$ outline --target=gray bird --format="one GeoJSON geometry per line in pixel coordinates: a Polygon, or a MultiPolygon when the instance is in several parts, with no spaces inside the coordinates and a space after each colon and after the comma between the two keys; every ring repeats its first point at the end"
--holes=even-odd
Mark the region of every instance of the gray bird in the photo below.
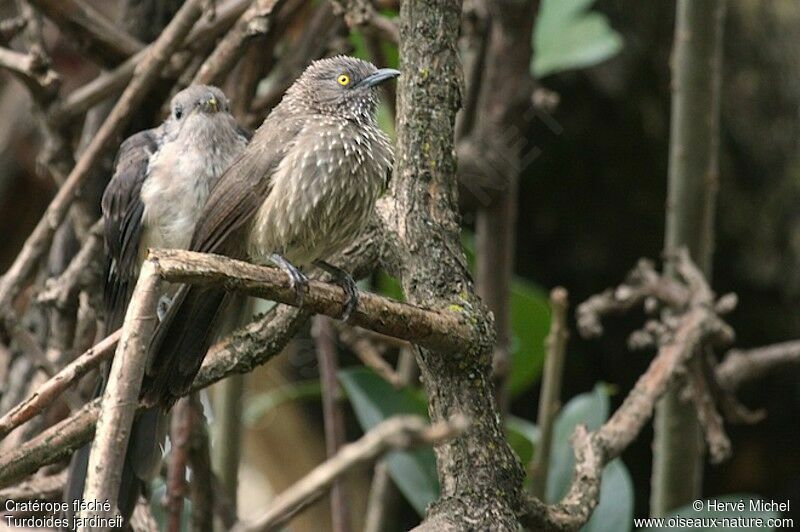
{"type": "MultiPolygon", "coordinates": [[[[261,264],[274,263],[288,273],[301,303],[305,275],[297,268],[313,264],[333,274],[349,294],[344,311],[345,318],[355,306],[355,283],[347,273],[325,261],[353,242],[369,220],[376,200],[386,188],[393,156],[390,141],[376,123],[377,86],[401,74],[395,69],[378,69],[370,63],[352,57],[340,56],[313,62],[287,92],[256,133],[244,153],[221,178],[202,211],[189,249],[220,254],[261,264]]],[[[215,330],[223,316],[227,296],[222,290],[183,286],[155,333],[142,390],[145,403],[167,407],[187,392],[200,367],[215,330]]]]}
{"type": "MultiPolygon", "coordinates": [[[[106,283],[104,292],[106,309],[106,335],[121,327],[142,262],[149,248],[187,248],[205,203],[221,175],[245,149],[250,136],[231,116],[229,102],[221,90],[215,87],[196,85],[183,90],[172,97],[170,115],[160,127],[136,133],[121,144],[114,166],[114,173],[103,195],[102,207],[106,253],[106,283]]],[[[159,433],[166,427],[160,409],[149,409],[134,422],[117,505],[124,516],[129,516],[144,483],[160,462],[160,449],[153,441],[160,441],[159,433]],[[140,440],[148,443],[139,446],[140,440]]],[[[90,446],[84,446],[73,458],[65,498],[68,503],[82,497],[90,446]]],[[[167,286],[164,296],[165,301],[176,288],[167,286]]],[[[95,393],[102,393],[102,382],[95,393]]]]}

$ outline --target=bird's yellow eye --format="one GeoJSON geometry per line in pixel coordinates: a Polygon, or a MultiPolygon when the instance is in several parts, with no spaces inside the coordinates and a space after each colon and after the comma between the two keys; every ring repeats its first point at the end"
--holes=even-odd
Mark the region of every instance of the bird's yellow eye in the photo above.
{"type": "Polygon", "coordinates": [[[350,82],[350,77],[346,74],[342,74],[338,76],[337,81],[341,86],[347,86],[350,82]]]}

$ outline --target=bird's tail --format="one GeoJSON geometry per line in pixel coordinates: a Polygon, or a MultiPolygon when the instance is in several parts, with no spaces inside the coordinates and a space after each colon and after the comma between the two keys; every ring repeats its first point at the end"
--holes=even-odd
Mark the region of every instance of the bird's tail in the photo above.
{"type": "MultiPolygon", "coordinates": [[[[166,436],[167,418],[165,411],[159,406],[148,408],[138,414],[133,424],[123,465],[117,506],[126,524],[135,507],[139,495],[144,494],[144,487],[155,477],[159,470],[162,456],[161,447],[166,436]]],[[[77,451],[73,456],[69,466],[67,483],[64,493],[64,500],[68,509],[64,517],[68,519],[67,524],[74,530],[73,522],[77,515],[75,501],[82,501],[86,480],[91,442],[77,451]]]]}
{"type": "Polygon", "coordinates": [[[150,345],[148,365],[142,387],[142,398],[147,405],[159,404],[169,407],[180,397],[187,393],[217,332],[222,321],[226,304],[226,293],[220,290],[184,285],[177,292],[164,318],[157,328],[150,345]]]}

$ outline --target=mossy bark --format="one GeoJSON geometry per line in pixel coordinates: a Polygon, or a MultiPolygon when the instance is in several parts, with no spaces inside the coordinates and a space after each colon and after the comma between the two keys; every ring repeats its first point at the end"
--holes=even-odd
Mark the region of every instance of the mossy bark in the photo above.
{"type": "Polygon", "coordinates": [[[490,381],[491,357],[495,336],[491,316],[476,295],[461,247],[457,202],[456,164],[453,142],[455,117],[460,104],[463,77],[456,48],[462,3],[446,0],[408,0],[401,3],[401,75],[398,88],[397,149],[391,195],[395,201],[393,208],[384,211],[386,230],[385,267],[400,278],[409,302],[458,311],[473,332],[472,349],[455,355],[445,355],[425,349],[417,349],[417,359],[429,399],[429,414],[435,422],[459,413],[469,416],[472,425],[463,436],[439,445],[435,449],[442,496],[430,509],[424,528],[470,530],[515,530],[524,473],[518,459],[505,440],[490,381]]]}

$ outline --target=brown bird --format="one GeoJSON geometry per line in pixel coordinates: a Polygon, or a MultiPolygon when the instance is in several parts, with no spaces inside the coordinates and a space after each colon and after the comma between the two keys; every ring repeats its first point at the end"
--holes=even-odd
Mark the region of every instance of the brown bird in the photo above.
{"type": "MultiPolygon", "coordinates": [[[[365,61],[344,55],[313,62],[293,85],[257,131],[242,156],[222,176],[201,213],[189,249],[196,251],[221,254],[257,263],[277,265],[289,274],[300,304],[306,276],[297,268],[314,264],[335,276],[349,294],[343,317],[347,317],[356,304],[355,283],[350,275],[325,261],[352,243],[366,225],[378,197],[385,189],[391,169],[392,148],[387,135],[376,125],[377,86],[401,74],[395,69],[379,69],[365,61]]],[[[143,400],[148,404],[168,407],[188,391],[225,312],[227,296],[223,290],[183,286],[155,333],[142,389],[143,400]]]]}
{"type": "MultiPolygon", "coordinates": [[[[105,329],[107,335],[121,326],[143,260],[148,248],[188,248],[202,208],[221,175],[244,150],[250,134],[239,126],[231,114],[229,102],[221,90],[215,87],[196,85],[182,90],[172,98],[170,115],[160,127],[136,133],[121,144],[114,166],[114,173],[103,195],[102,202],[106,256],[106,283],[104,292],[106,309],[105,329]]],[[[160,440],[157,435],[165,426],[160,409],[152,409],[137,417],[123,473],[118,506],[124,516],[130,515],[143,482],[151,476],[161,457],[160,449],[150,444],[137,449],[136,442],[141,439],[160,440]]],[[[70,505],[82,496],[90,447],[86,445],[76,453],[71,464],[65,499],[70,505]]],[[[163,302],[177,288],[166,287],[163,302]]],[[[96,390],[97,395],[101,394],[104,383],[100,382],[96,390]]]]}

